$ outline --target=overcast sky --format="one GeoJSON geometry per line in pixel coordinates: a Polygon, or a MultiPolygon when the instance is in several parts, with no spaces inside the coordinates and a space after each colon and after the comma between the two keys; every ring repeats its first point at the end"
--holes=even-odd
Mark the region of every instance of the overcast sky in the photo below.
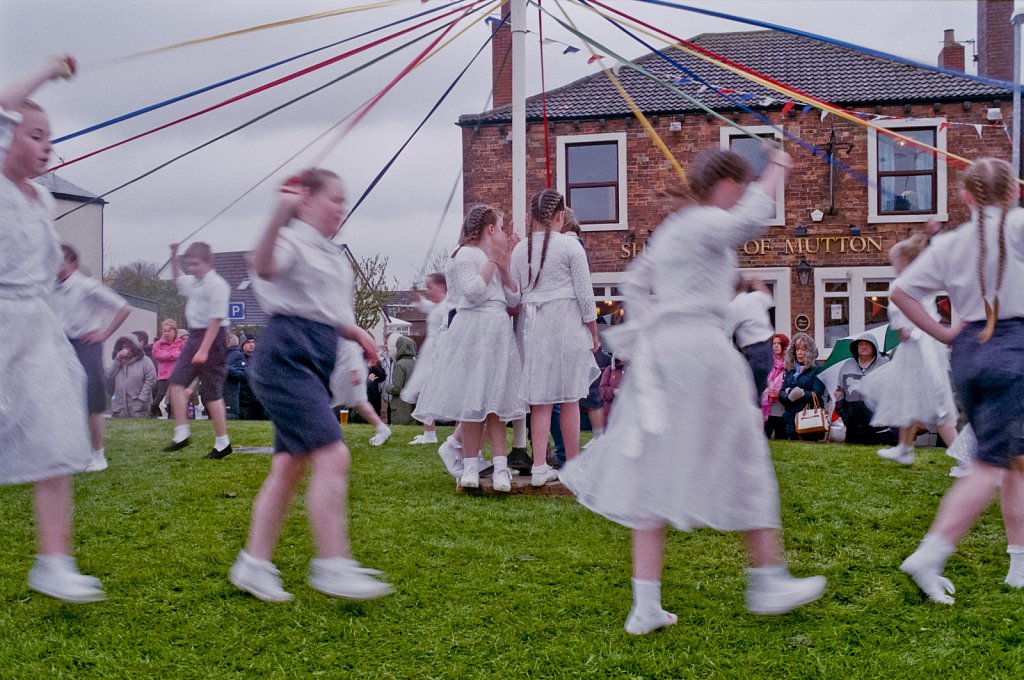
{"type": "MultiPolygon", "coordinates": [[[[76,80],[49,85],[35,97],[49,112],[55,138],[93,124],[338,40],[446,2],[409,0],[393,6],[283,27],[109,64],[109,60],[177,42],[324,11],[367,4],[370,0],[176,0],[0,0],[0,82],[7,82],[51,53],[72,52],[84,66],[76,80]]],[[[200,226],[271,170],[389,82],[431,39],[427,39],[309,98],[110,196],[105,215],[107,267],[139,259],[163,263],[169,244],[200,226]]],[[[423,260],[461,166],[458,115],[482,110],[490,88],[490,53],[488,48],[348,224],[344,237],[358,257],[379,252],[391,258],[390,272],[406,286],[423,260]]],[[[966,0],[689,0],[687,4],[802,29],[934,64],[946,29],[953,28],[959,41],[976,38],[976,1],[966,0]]],[[[397,85],[321,164],[341,174],[354,202],[487,37],[488,29],[480,23],[397,85]]],[[[65,168],[59,174],[98,195],[209,139],[392,48],[400,39],[227,107],[65,168]]],[[[385,34],[383,33],[317,54],[118,125],[58,145],[55,152],[67,160],[190,113],[385,34]]],[[[262,228],[274,195],[271,183],[257,190],[196,236],[220,250],[250,250],[262,228]]],[[[629,0],[608,0],[617,7],[682,36],[755,29],[747,25],[629,0]]],[[[580,46],[580,54],[563,56],[559,45],[545,48],[546,80],[550,89],[597,71],[579,40],[546,18],[544,36],[580,46]]],[[[647,51],[587,11],[562,2],[583,30],[631,59],[647,51]]],[[[536,9],[529,10],[527,94],[540,92],[536,9]]],[[[438,246],[451,246],[457,239],[461,208],[461,192],[441,230],[438,246]]],[[[293,170],[305,166],[326,144],[322,142],[288,166],[293,170]]]]}

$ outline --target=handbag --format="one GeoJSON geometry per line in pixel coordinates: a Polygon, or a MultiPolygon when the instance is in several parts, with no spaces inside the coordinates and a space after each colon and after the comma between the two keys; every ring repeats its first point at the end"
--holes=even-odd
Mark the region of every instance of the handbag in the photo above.
{"type": "Polygon", "coordinates": [[[844,443],[846,439],[847,429],[845,424],[842,418],[838,418],[830,424],[827,441],[837,443],[844,443]]]}
{"type": "Polygon", "coordinates": [[[822,408],[816,393],[811,392],[814,406],[813,409],[809,403],[802,411],[796,413],[795,424],[795,431],[799,434],[812,434],[824,432],[828,431],[828,420],[824,409],[822,408]]]}

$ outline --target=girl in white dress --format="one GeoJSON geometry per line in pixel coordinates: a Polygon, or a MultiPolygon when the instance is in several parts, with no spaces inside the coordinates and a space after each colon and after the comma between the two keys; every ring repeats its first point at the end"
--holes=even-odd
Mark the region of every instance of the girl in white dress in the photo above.
{"type": "Polygon", "coordinates": [[[931,527],[916,551],[902,563],[901,568],[933,602],[952,604],[953,583],[942,574],[947,560],[956,549],[956,544],[988,507],[998,488],[1011,561],[1005,584],[1024,589],[1024,212],[1015,206],[1020,192],[1012,166],[1005,161],[989,158],[976,161],[963,175],[964,198],[971,209],[971,220],[935,238],[931,246],[894,281],[890,298],[918,328],[952,347],[951,363],[955,387],[977,442],[969,476],[958,479],[944,496],[931,527]],[[932,317],[921,301],[947,290],[953,308],[965,323],[947,329],[932,317]]]}
{"type": "Polygon", "coordinates": [[[661,223],[624,280],[628,321],[604,334],[615,353],[631,360],[604,435],[592,441],[582,455],[567,464],[560,477],[586,507],[633,530],[633,607],[624,626],[630,634],[641,634],[676,623],[676,616],[661,609],[660,584],[667,525],[686,531],[698,527],[744,532],[753,566],[748,572],[747,608],[762,614],[779,614],[819,598],[826,584],[823,576],[801,579],[791,577],[782,558],[778,489],[758,406],[751,399],[737,398],[750,392],[750,368],[724,332],[725,315],[736,277],[736,247],[761,234],[774,211],[774,196],[792,160],[785,152],[775,150],[760,180],[748,190],[749,164],[734,152],[714,150],[701,153],[688,175],[692,200],[661,223]]]}
{"type": "MultiPolygon", "coordinates": [[[[435,362],[434,358],[441,335],[445,330],[448,313],[446,298],[448,290],[445,275],[439,271],[427,275],[425,285],[426,289],[423,295],[415,286],[412,291],[415,297],[414,307],[427,315],[426,320],[426,338],[417,356],[414,370],[412,376],[400,394],[401,399],[408,403],[416,403],[423,388],[429,379],[435,362]]],[[[423,433],[414,437],[410,444],[437,444],[436,428],[433,421],[425,421],[423,433]]]]}
{"type": "Polygon", "coordinates": [[[446,274],[450,300],[454,301],[456,313],[436,355],[437,368],[421,393],[413,416],[422,422],[444,420],[461,422],[464,464],[460,482],[464,488],[479,487],[479,459],[485,423],[492,447],[494,469],[492,486],[496,492],[511,491],[511,474],[507,465],[505,423],[526,416],[525,403],[520,395],[521,359],[507,309],[519,304],[519,287],[508,271],[512,243],[499,212],[488,205],[476,205],[469,210],[463,224],[459,247],[452,256],[446,274]]]}
{"type": "Polygon", "coordinates": [[[0,484],[32,483],[38,554],[29,575],[29,587],[51,597],[76,603],[95,602],[105,598],[98,579],[80,574],[71,553],[72,474],[86,470],[92,458],[87,426],[85,373],[61,325],[47,303],[63,259],[52,220],[55,206],[49,192],[31,179],[44,173],[51,150],[49,122],[45,113],[27,97],[46,81],[74,74],[75,62],[70,56],[51,59],[22,80],[0,91],[0,278],[0,373],[3,381],[0,402],[0,484]]]}
{"type": "Polygon", "coordinates": [[[531,235],[516,246],[511,256],[511,271],[520,288],[522,300],[518,327],[524,363],[522,393],[530,407],[533,462],[531,484],[538,487],[557,478],[557,472],[546,464],[546,451],[554,404],[561,404],[559,419],[567,460],[575,458],[579,451],[580,427],[580,400],[589,394],[591,383],[601,375],[592,353],[599,347],[593,287],[585,252],[575,237],[561,233],[565,216],[565,202],[559,191],[548,189],[534,194],[530,202],[531,235]]]}
{"type": "MultiPolygon", "coordinates": [[[[901,343],[889,363],[869,373],[862,381],[858,391],[873,413],[871,425],[875,427],[899,427],[899,445],[878,451],[878,456],[907,465],[914,463],[914,443],[918,424],[935,426],[949,448],[957,437],[956,423],[958,416],[949,375],[949,364],[945,348],[938,342],[918,329],[893,305],[889,311],[889,323],[900,333],[901,343]]],[[[928,246],[928,236],[918,233],[894,245],[890,251],[890,259],[897,276],[928,246]]],[[[934,318],[938,318],[936,296],[932,295],[923,302],[934,318]]]]}

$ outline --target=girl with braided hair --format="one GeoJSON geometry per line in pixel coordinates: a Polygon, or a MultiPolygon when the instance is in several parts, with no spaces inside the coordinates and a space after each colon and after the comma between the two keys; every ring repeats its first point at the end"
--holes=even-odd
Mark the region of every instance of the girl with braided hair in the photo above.
{"type": "Polygon", "coordinates": [[[744,533],[753,566],[748,571],[747,608],[759,614],[780,614],[817,599],[826,587],[823,576],[800,579],[790,576],[782,555],[778,490],[759,407],[753,400],[734,397],[750,392],[750,367],[725,334],[726,311],[736,280],[736,248],[751,238],[758,238],[775,209],[773,200],[792,159],[781,150],[771,152],[770,163],[757,182],[748,189],[750,170],[745,160],[734,152],[711,150],[699,154],[689,174],[691,195],[685,206],[670,215],[656,230],[641,255],[632,263],[624,282],[628,321],[605,332],[605,339],[615,353],[631,361],[603,436],[590,442],[585,453],[567,464],[560,477],[584,506],[633,530],[633,606],[624,628],[637,636],[677,622],[676,616],[662,609],[660,588],[667,525],[686,531],[699,527],[744,533]]]}
{"type": "Polygon", "coordinates": [[[1020,191],[1011,165],[1003,160],[988,158],[977,161],[963,174],[964,198],[971,210],[971,219],[955,230],[940,235],[893,283],[890,299],[921,330],[952,347],[951,360],[953,381],[977,441],[970,475],[957,480],[944,497],[932,525],[917,550],[900,565],[932,602],[952,604],[953,583],[943,575],[946,560],[955,550],[955,545],[987,508],[1001,483],[1001,508],[1007,535],[1011,566],[1004,582],[1014,588],[1024,588],[1024,212],[1015,206],[1020,191]],[[934,319],[921,301],[945,290],[963,324],[949,329],[934,319]]]}
{"type": "Polygon", "coordinates": [[[530,202],[530,236],[516,246],[511,258],[511,271],[523,294],[518,328],[523,357],[522,395],[530,406],[533,461],[531,484],[537,488],[557,478],[557,472],[546,463],[546,451],[554,404],[561,404],[559,420],[567,461],[575,458],[579,451],[580,425],[580,400],[588,395],[591,383],[600,375],[593,353],[599,345],[593,287],[585,252],[575,237],[561,233],[566,215],[564,198],[557,190],[548,189],[535,193],[530,202]]]}
{"type": "Polygon", "coordinates": [[[526,416],[525,403],[520,396],[521,360],[507,309],[519,305],[520,288],[509,272],[509,260],[513,243],[500,214],[492,206],[476,205],[469,210],[464,221],[458,249],[453,254],[446,271],[449,305],[457,311],[436,350],[433,361],[436,368],[421,391],[413,416],[420,421],[460,421],[463,461],[460,483],[465,488],[479,488],[480,469],[478,465],[485,429],[493,447],[493,490],[508,493],[511,489],[511,477],[506,454],[506,422],[526,416]]]}

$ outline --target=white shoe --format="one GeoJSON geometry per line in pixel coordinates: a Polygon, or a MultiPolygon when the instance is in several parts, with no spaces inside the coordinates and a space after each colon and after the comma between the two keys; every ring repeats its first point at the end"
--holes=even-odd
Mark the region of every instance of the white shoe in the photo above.
{"type": "Polygon", "coordinates": [[[955,593],[955,587],[949,578],[944,577],[934,563],[928,560],[924,552],[919,549],[910,556],[904,560],[900,567],[901,571],[909,575],[920,589],[932,602],[950,605],[954,604],[955,600],[951,595],[955,593]]]}
{"type": "Polygon", "coordinates": [[[549,482],[558,480],[558,471],[546,464],[540,468],[533,468],[531,471],[531,486],[536,487],[541,487],[549,482]]]}
{"type": "Polygon", "coordinates": [[[381,446],[386,443],[392,434],[391,429],[384,425],[371,439],[369,443],[374,447],[381,446]]]}
{"type": "Polygon", "coordinates": [[[229,570],[229,581],[238,588],[266,602],[286,602],[293,600],[293,595],[284,590],[280,577],[280,573],[270,561],[256,559],[243,550],[239,554],[236,561],[229,570]]]}
{"type": "Polygon", "coordinates": [[[409,442],[411,445],[432,444],[436,444],[438,440],[437,439],[436,433],[432,432],[428,433],[425,432],[416,436],[409,442]]]}
{"type": "Polygon", "coordinates": [[[461,477],[464,467],[462,452],[462,447],[452,437],[448,437],[441,445],[438,449],[438,453],[448,472],[450,474],[457,479],[461,477]]]}
{"type": "Polygon", "coordinates": [[[910,465],[914,463],[915,459],[914,447],[907,447],[903,445],[897,445],[897,446],[877,451],[877,455],[885,459],[894,461],[903,465],[910,465]]]}
{"type": "Polygon", "coordinates": [[[90,461],[85,469],[85,472],[93,472],[102,471],[108,468],[108,462],[103,453],[93,453],[90,461]]]}
{"type": "Polygon", "coordinates": [[[825,577],[817,576],[802,578],[794,578],[783,569],[779,574],[755,574],[756,570],[748,570],[748,586],[746,594],[746,607],[752,612],[764,615],[776,615],[785,613],[821,598],[827,583],[825,577]]]}
{"type": "Polygon", "coordinates": [[[502,470],[495,469],[493,473],[493,491],[498,492],[507,493],[511,491],[512,484],[511,481],[511,471],[507,468],[500,469],[502,470]]]}
{"type": "Polygon", "coordinates": [[[658,612],[639,615],[634,607],[629,614],[625,626],[626,632],[632,635],[643,635],[651,632],[657,629],[674,625],[677,623],[678,619],[675,614],[659,609],[658,612]]]}
{"type": "Polygon", "coordinates": [[[971,472],[971,465],[970,461],[960,461],[957,465],[952,467],[950,470],[949,476],[955,478],[960,478],[968,476],[971,472]]]}
{"type": "Polygon", "coordinates": [[[355,600],[367,600],[379,598],[394,592],[394,588],[389,584],[374,577],[382,575],[380,571],[361,567],[357,561],[344,558],[332,558],[311,560],[308,584],[314,589],[329,596],[355,600]]]}
{"type": "MultiPolygon", "coordinates": [[[[470,466],[466,466],[461,474],[460,485],[464,488],[479,488],[480,482],[478,466],[474,464],[470,466]]],[[[473,463],[476,463],[475,458],[473,463]]]]}
{"type": "Polygon", "coordinates": [[[90,603],[105,600],[105,595],[99,579],[79,573],[74,557],[59,555],[38,555],[28,577],[28,584],[31,589],[53,598],[72,603],[90,603]]]}

